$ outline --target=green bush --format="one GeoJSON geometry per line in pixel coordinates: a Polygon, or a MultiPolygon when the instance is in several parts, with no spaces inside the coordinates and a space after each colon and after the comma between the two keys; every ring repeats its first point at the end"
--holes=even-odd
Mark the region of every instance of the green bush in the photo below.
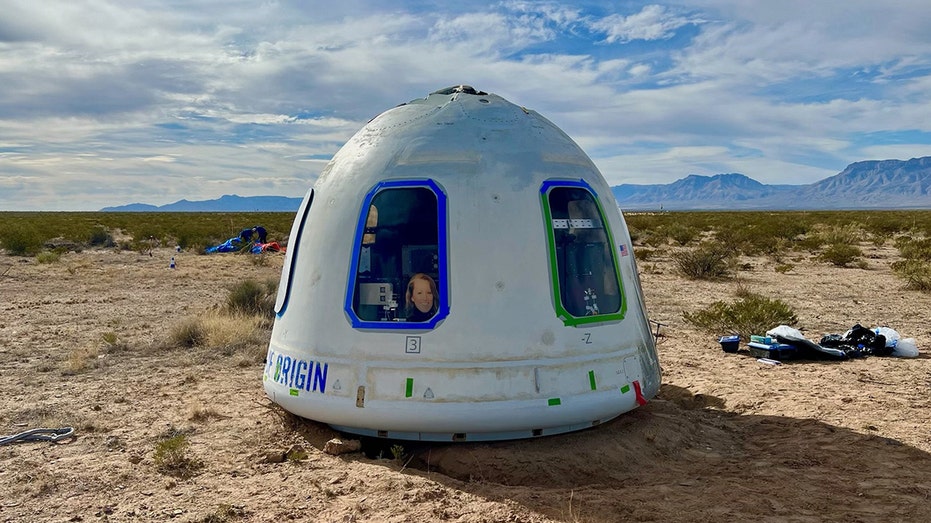
{"type": "Polygon", "coordinates": [[[642,244],[651,247],[655,248],[659,248],[664,246],[668,244],[668,237],[661,231],[652,231],[649,233],[644,235],[642,239],[642,244]]]}
{"type": "Polygon", "coordinates": [[[901,256],[906,259],[924,261],[931,261],[931,238],[915,239],[902,237],[898,239],[894,244],[899,251],[901,256]]]}
{"type": "Polygon", "coordinates": [[[733,213],[729,220],[723,220],[714,226],[715,238],[721,245],[726,245],[736,253],[740,253],[750,256],[762,254],[773,254],[785,249],[807,231],[806,226],[793,217],[771,213],[733,213]]]}
{"type": "Polygon", "coordinates": [[[268,318],[274,318],[274,307],[276,299],[277,281],[269,280],[263,285],[251,279],[247,279],[232,287],[226,303],[227,310],[231,312],[238,312],[257,315],[268,318]]]}
{"type": "Polygon", "coordinates": [[[813,229],[813,235],[818,236],[826,244],[832,245],[839,244],[856,244],[865,239],[864,232],[858,223],[847,223],[840,225],[817,224],[813,229]]]}
{"type": "Polygon", "coordinates": [[[154,462],[157,470],[164,474],[186,479],[195,476],[204,466],[204,462],[188,455],[190,444],[185,433],[170,428],[171,434],[165,435],[157,441],[154,454],[154,462]]]}
{"type": "Polygon", "coordinates": [[[41,264],[47,264],[54,263],[59,261],[62,253],[55,251],[43,251],[36,254],[36,261],[41,264]]]}
{"type": "Polygon", "coordinates": [[[672,256],[674,262],[681,273],[690,279],[711,280],[726,278],[730,274],[735,254],[726,246],[716,243],[706,243],[693,250],[679,252],[672,256]]]}
{"type": "MultiPolygon", "coordinates": [[[[171,247],[180,243],[185,250],[215,245],[238,234],[243,228],[261,224],[268,230],[269,238],[281,242],[294,220],[294,212],[212,212],[196,213],[162,212],[0,212],[0,231],[26,231],[38,238],[30,244],[35,248],[17,252],[32,254],[39,251],[42,244],[50,238],[64,238],[78,244],[112,246],[111,231],[119,231],[132,239],[119,241],[122,250],[143,249],[142,243],[150,236],[158,239],[163,246],[171,247]]],[[[9,252],[17,246],[4,246],[4,238],[0,238],[0,245],[9,252]]]]}
{"type": "Polygon", "coordinates": [[[907,259],[900,261],[894,262],[891,267],[897,276],[905,280],[905,288],[911,290],[916,290],[924,292],[931,292],[931,262],[922,261],[922,260],[907,259]]]}
{"type": "Polygon", "coordinates": [[[910,211],[881,211],[866,213],[863,217],[863,225],[864,229],[873,235],[876,240],[882,239],[891,238],[898,234],[906,233],[914,230],[917,224],[917,215],[910,211]]]}
{"type": "Polygon", "coordinates": [[[89,234],[88,242],[91,246],[114,247],[115,245],[114,239],[107,229],[103,227],[97,227],[89,234]]]}
{"type": "Polygon", "coordinates": [[[832,244],[820,254],[818,258],[823,261],[828,262],[839,267],[846,267],[850,264],[860,259],[862,255],[862,250],[857,246],[841,243],[832,244]]]}
{"type": "Polygon", "coordinates": [[[0,231],[0,244],[6,251],[8,255],[21,256],[33,256],[42,250],[45,239],[34,227],[20,226],[0,231]]]}
{"type": "Polygon", "coordinates": [[[813,253],[819,251],[825,243],[822,237],[815,235],[808,235],[795,242],[794,249],[799,252],[804,252],[813,253]]]}
{"type": "Polygon", "coordinates": [[[740,298],[731,303],[720,301],[715,302],[706,309],[692,313],[684,313],[683,317],[686,322],[708,332],[716,334],[733,333],[740,335],[742,339],[748,340],[751,335],[761,334],[779,325],[795,325],[798,321],[796,314],[790,306],[778,299],[772,299],[750,292],[743,292],[740,298]]]}
{"type": "Polygon", "coordinates": [[[680,246],[685,246],[700,236],[700,232],[697,228],[679,223],[676,223],[669,226],[666,232],[669,237],[680,246]]]}

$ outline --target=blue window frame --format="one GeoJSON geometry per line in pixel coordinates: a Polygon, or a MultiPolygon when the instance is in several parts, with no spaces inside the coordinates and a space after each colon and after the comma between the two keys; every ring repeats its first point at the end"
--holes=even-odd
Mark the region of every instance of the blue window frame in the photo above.
{"type": "Polygon", "coordinates": [[[379,183],[367,193],[362,203],[355,233],[344,309],[354,328],[389,329],[432,329],[449,314],[449,292],[447,248],[447,198],[445,192],[432,179],[418,180],[393,180],[379,183]]]}

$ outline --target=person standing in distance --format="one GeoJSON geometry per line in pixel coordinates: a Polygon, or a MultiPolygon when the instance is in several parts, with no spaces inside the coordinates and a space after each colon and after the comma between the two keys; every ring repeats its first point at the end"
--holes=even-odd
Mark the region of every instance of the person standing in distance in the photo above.
{"type": "Polygon", "coordinates": [[[251,229],[258,235],[258,242],[262,244],[267,243],[267,232],[265,228],[259,225],[256,226],[251,229]]]}

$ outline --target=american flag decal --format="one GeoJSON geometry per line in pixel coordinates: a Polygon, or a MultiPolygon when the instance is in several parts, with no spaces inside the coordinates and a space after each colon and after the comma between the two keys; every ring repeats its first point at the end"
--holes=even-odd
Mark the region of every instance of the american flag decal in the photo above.
{"type": "Polygon", "coordinates": [[[626,256],[629,254],[629,250],[626,245],[627,244],[621,244],[619,247],[620,252],[621,256],[626,256]]]}

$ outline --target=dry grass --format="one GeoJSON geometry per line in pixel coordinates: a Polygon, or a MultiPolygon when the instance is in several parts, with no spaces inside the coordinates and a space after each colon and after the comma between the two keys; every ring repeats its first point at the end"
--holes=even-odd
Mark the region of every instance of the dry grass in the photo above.
{"type": "Polygon", "coordinates": [[[170,342],[179,347],[196,347],[220,350],[230,355],[238,347],[259,341],[260,335],[258,331],[261,321],[257,316],[240,313],[225,313],[220,311],[212,310],[201,315],[187,318],[172,328],[169,336],[170,342]]]}
{"type": "Polygon", "coordinates": [[[99,368],[102,364],[100,349],[94,345],[90,345],[77,348],[71,351],[66,361],[62,373],[65,375],[73,375],[82,372],[99,368]]]}
{"type": "Polygon", "coordinates": [[[212,419],[221,419],[223,416],[217,412],[213,407],[205,406],[199,401],[188,405],[188,420],[198,422],[203,422],[212,419]]]}
{"type": "Polygon", "coordinates": [[[206,334],[205,345],[210,348],[219,349],[237,348],[243,345],[257,341],[257,331],[260,322],[257,316],[239,313],[227,314],[216,313],[208,315],[203,318],[203,325],[206,334]]]}

